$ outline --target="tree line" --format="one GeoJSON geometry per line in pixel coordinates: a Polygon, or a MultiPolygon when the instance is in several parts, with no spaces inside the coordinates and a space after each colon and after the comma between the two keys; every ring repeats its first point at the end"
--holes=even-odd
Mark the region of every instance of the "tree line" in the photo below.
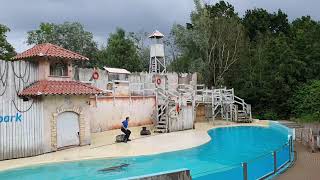
{"type": "MultiPolygon", "coordinates": [[[[264,9],[258,8],[247,10],[242,17],[237,13],[232,5],[223,1],[213,4],[205,4],[198,0],[194,0],[195,10],[191,12],[189,23],[172,25],[171,33],[165,39],[167,58],[170,63],[168,70],[179,72],[198,72],[199,83],[203,83],[210,87],[223,87],[234,88],[237,95],[246,99],[248,103],[252,104],[255,117],[263,119],[295,118],[306,121],[320,121],[320,23],[309,16],[303,16],[290,22],[286,13],[280,10],[271,13],[264,9]]],[[[59,45],[88,57],[91,61],[85,64],[78,62],[74,65],[81,67],[101,67],[106,66],[124,68],[133,71],[148,71],[149,50],[145,43],[147,33],[142,31],[138,32],[127,32],[119,27],[114,33],[109,34],[106,46],[99,47],[93,39],[93,34],[85,30],[79,22],[66,22],[61,24],[47,23],[41,23],[38,29],[29,31],[26,42],[30,45],[48,42],[59,45]]],[[[4,25],[0,25],[0,59],[9,59],[16,54],[14,49],[6,39],[6,33],[11,30],[4,25]]]]}

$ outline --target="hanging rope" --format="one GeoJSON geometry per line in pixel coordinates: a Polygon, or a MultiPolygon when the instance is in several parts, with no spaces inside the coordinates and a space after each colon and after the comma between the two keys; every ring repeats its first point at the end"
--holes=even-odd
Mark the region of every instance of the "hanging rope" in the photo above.
{"type": "Polygon", "coordinates": [[[4,62],[5,64],[4,69],[2,74],[1,70],[2,71],[0,67],[0,75],[1,73],[0,77],[1,83],[4,89],[2,89],[4,90],[0,92],[0,96],[3,96],[5,93],[7,89],[8,75],[8,62],[4,62]],[[4,80],[4,76],[6,76],[5,78],[4,80]]]}
{"type": "Polygon", "coordinates": [[[33,107],[34,101],[33,99],[32,102],[30,106],[25,110],[20,110],[17,106],[14,100],[12,100],[13,106],[14,104],[15,109],[21,113],[23,113],[27,112],[33,107]]]}
{"type": "MultiPolygon", "coordinates": [[[[13,81],[15,89],[16,95],[17,96],[19,96],[19,92],[25,88],[28,84],[30,79],[31,70],[31,64],[26,62],[25,63],[24,73],[22,73],[21,61],[19,61],[18,68],[19,68],[19,72],[17,73],[16,74],[14,62],[11,63],[13,73],[15,76],[13,81]],[[26,75],[29,77],[26,78],[28,79],[25,79],[26,75]],[[27,74],[27,69],[29,69],[28,71],[28,75],[27,74]],[[15,81],[18,80],[18,83],[15,81]]],[[[19,109],[14,99],[12,99],[12,102],[17,111],[21,112],[22,113],[29,111],[32,107],[34,103],[34,101],[33,99],[29,107],[25,110],[23,110],[19,109]]],[[[20,100],[21,102],[21,99],[20,100]]]]}

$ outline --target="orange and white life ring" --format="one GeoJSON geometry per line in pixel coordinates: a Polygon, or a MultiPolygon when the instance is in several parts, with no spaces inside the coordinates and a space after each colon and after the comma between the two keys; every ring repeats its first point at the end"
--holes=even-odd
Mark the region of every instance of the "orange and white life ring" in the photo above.
{"type": "Polygon", "coordinates": [[[160,85],[161,83],[161,79],[159,77],[156,81],[157,85],[160,85]]]}
{"type": "Polygon", "coordinates": [[[99,79],[99,73],[96,71],[94,71],[92,75],[92,78],[95,80],[99,79]]]}

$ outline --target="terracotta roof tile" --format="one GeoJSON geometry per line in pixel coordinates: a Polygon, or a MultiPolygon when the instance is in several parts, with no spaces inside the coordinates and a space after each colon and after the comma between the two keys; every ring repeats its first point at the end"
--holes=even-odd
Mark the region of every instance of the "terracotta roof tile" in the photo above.
{"type": "Polygon", "coordinates": [[[44,44],[35,45],[35,46],[21,53],[16,55],[16,56],[10,59],[15,60],[21,60],[36,57],[54,57],[66,59],[75,60],[90,60],[86,57],[71,51],[63,48],[59,46],[48,43],[44,43],[44,44]]]}
{"type": "Polygon", "coordinates": [[[23,89],[21,93],[18,94],[21,96],[31,96],[50,95],[91,95],[100,94],[104,92],[102,90],[92,86],[76,81],[50,81],[44,80],[42,81],[38,81],[23,89]]]}

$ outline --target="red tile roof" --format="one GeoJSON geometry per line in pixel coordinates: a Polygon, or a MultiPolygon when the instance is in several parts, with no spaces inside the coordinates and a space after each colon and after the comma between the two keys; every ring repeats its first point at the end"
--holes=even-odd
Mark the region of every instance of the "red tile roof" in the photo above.
{"type": "Polygon", "coordinates": [[[35,45],[35,46],[21,53],[16,55],[16,56],[10,59],[15,60],[21,60],[36,57],[54,57],[66,59],[75,60],[90,60],[86,57],[71,51],[63,48],[59,46],[48,43],[44,43],[44,44],[35,45]]]}
{"type": "Polygon", "coordinates": [[[38,81],[23,89],[21,93],[18,94],[21,96],[31,96],[50,95],[91,95],[100,94],[103,92],[102,90],[92,86],[76,81],[55,81],[41,80],[43,81],[38,81]]]}

